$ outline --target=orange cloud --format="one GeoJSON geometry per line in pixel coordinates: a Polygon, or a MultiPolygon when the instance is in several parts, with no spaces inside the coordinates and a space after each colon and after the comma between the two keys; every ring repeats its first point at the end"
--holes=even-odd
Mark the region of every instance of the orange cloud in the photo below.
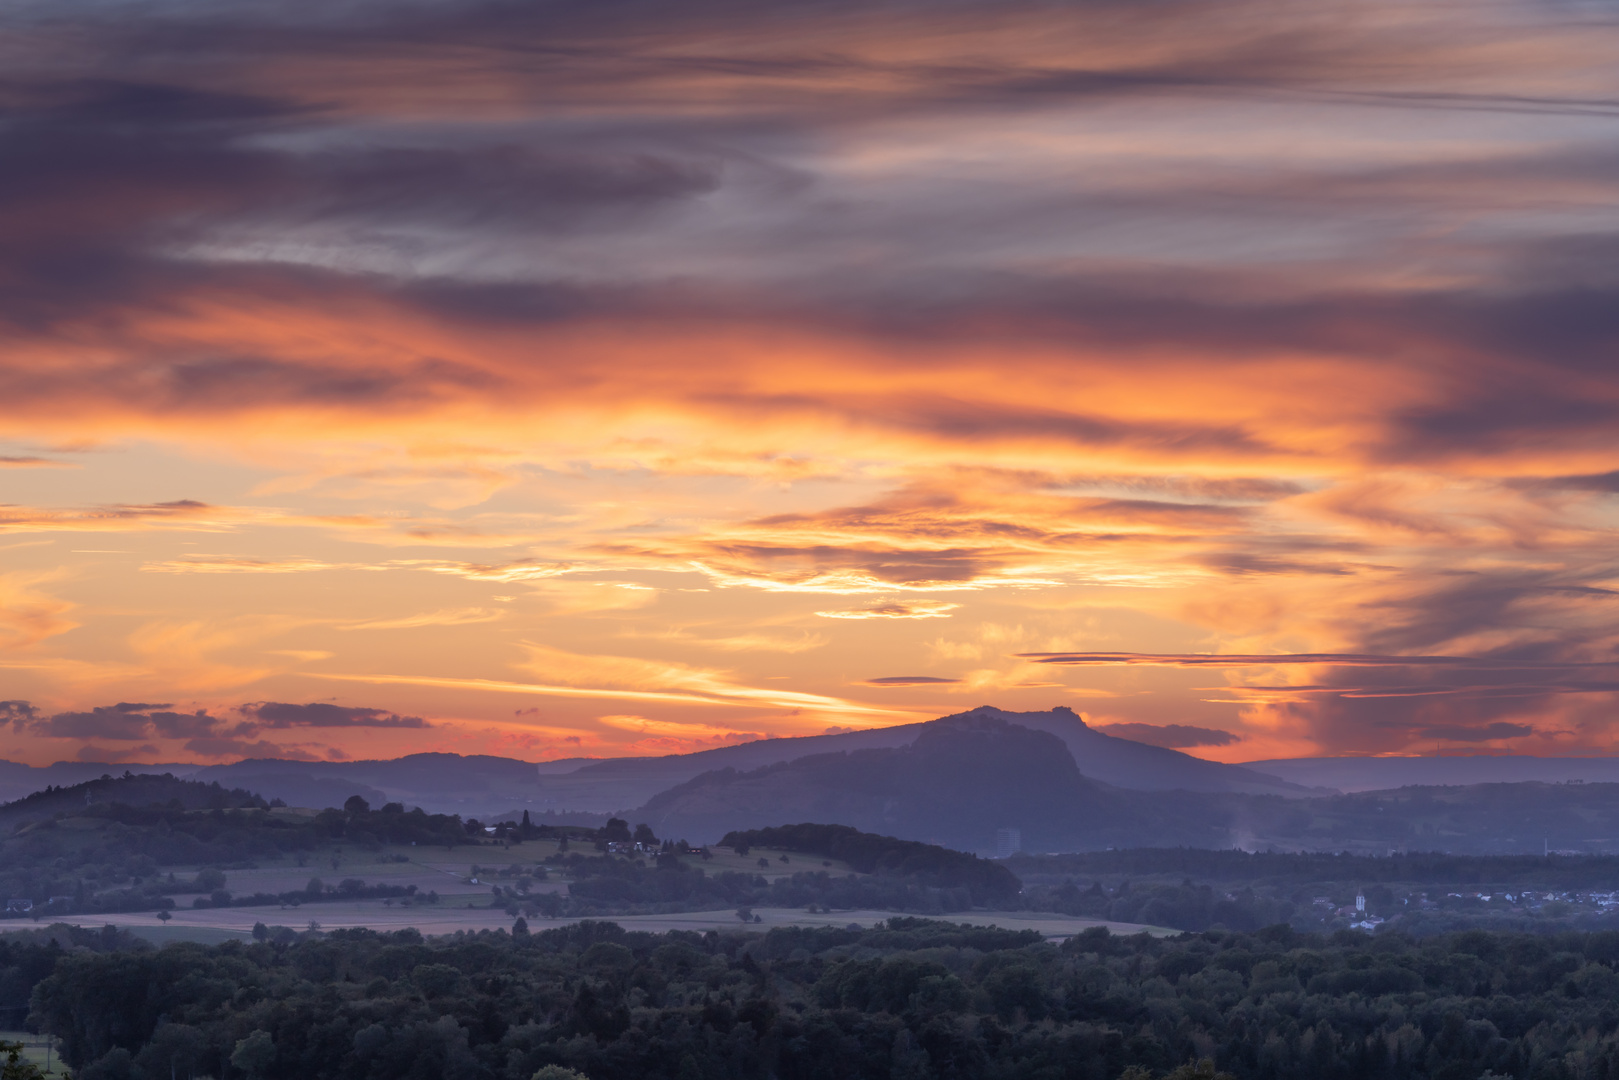
{"type": "Polygon", "coordinates": [[[29,647],[77,628],[80,624],[66,617],[77,605],[43,592],[39,586],[61,578],[62,574],[50,572],[12,572],[0,575],[0,649],[20,649],[29,647]]]}
{"type": "Polygon", "coordinates": [[[945,602],[895,602],[882,603],[866,608],[815,612],[820,617],[843,619],[912,619],[949,617],[950,613],[962,605],[945,602]]]}

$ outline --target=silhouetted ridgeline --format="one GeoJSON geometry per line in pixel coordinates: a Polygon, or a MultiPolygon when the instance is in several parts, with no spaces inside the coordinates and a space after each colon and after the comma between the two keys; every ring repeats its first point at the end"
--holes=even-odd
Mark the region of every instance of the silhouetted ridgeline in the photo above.
{"type": "Polygon", "coordinates": [[[127,771],[119,778],[107,775],[67,787],[52,785],[0,806],[0,830],[11,830],[26,822],[46,819],[64,813],[92,813],[98,807],[116,804],[128,807],[162,804],[178,809],[195,809],[269,808],[269,803],[259,796],[242,788],[225,788],[221,784],[177,779],[171,774],[134,774],[127,771]]]}
{"type": "Polygon", "coordinates": [[[1211,849],[1346,850],[1376,855],[1404,849],[1482,854],[1535,853],[1547,848],[1585,852],[1619,851],[1619,784],[1492,784],[1467,787],[1414,788],[1303,798],[1235,792],[1133,790],[1111,787],[1083,774],[1062,739],[982,712],[929,723],[909,746],[809,756],[747,772],[723,770],[705,774],[658,795],[630,816],[651,822],[661,833],[707,838],[773,821],[814,820],[981,853],[992,851],[998,828],[1018,828],[1026,851],[1053,852],[1176,846],[1211,849]]]}
{"type": "MultiPolygon", "coordinates": [[[[255,759],[214,766],[134,766],[136,771],[165,772],[252,790],[295,806],[334,806],[356,792],[377,806],[394,800],[436,812],[483,818],[528,809],[535,818],[571,813],[608,815],[645,804],[660,793],[705,773],[729,768],[743,772],[817,755],[908,747],[937,726],[989,719],[1052,735],[1062,743],[1083,774],[1125,789],[1251,792],[1310,795],[1310,789],[1262,773],[1108,735],[1090,727],[1066,706],[1038,712],[1010,712],[986,706],[936,721],[828,735],[763,740],[684,755],[536,763],[484,755],[424,753],[388,760],[325,762],[255,759]]],[[[0,798],[48,784],[75,783],[116,767],[63,762],[40,770],[0,761],[0,798]]],[[[573,817],[551,823],[600,825],[573,817]]]]}
{"type": "MultiPolygon", "coordinates": [[[[1054,735],[971,714],[928,724],[911,745],[811,756],[747,772],[725,770],[709,773],[664,792],[630,816],[650,822],[660,834],[711,837],[759,826],[760,822],[815,821],[849,825],[861,831],[925,841],[967,851],[984,851],[999,826],[1020,824],[1035,850],[1060,849],[1091,822],[1113,816],[1101,786],[1081,775],[1064,743],[1054,735]]],[[[1216,835],[1200,827],[1194,837],[1177,835],[1174,842],[1195,843],[1216,835]]]]}
{"type": "MultiPolygon", "coordinates": [[[[197,775],[299,806],[335,805],[357,792],[375,806],[391,802],[445,809],[465,818],[519,817],[526,808],[536,823],[597,828],[607,817],[563,812],[602,808],[700,843],[765,823],[816,821],[981,853],[994,851],[997,829],[1017,828],[1027,850],[1052,852],[1167,846],[1386,853],[1395,849],[1485,854],[1619,851],[1619,784],[1525,783],[1403,788],[1339,795],[1102,734],[1066,708],[1021,714],[985,707],[931,722],[865,732],[774,740],[662,758],[535,764],[494,757],[423,754],[387,761],[320,763],[260,760],[199,769],[197,775]]],[[[0,763],[0,780],[68,775],[83,764],[35,770],[0,763]]]]}
{"type": "Polygon", "coordinates": [[[577,1069],[592,1080],[739,1080],[1118,1079],[1163,1073],[1201,1057],[1240,1080],[1470,1080],[1483,1076],[1568,1080],[1619,1076],[1619,1033],[1613,1002],[1619,994],[1619,934],[1512,935],[1471,932],[1417,942],[1394,935],[1302,935],[1279,926],[1252,933],[1213,932],[1167,939],[1087,931],[1057,946],[1020,933],[898,917],[876,928],[649,934],[595,922],[540,932],[483,932],[430,941],[413,932],[339,931],[288,944],[188,945],[67,954],[54,945],[0,942],[0,1004],[31,999],[31,1022],[62,1037],[66,1061],[82,1080],[156,1080],[174,1075],[252,1077],[256,1080],[528,1080],[547,1065],[577,1069]]]}

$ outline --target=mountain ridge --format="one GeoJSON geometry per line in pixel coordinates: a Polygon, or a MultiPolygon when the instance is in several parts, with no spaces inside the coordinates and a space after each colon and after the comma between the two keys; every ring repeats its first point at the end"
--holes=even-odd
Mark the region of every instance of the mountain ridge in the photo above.
{"type": "Polygon", "coordinates": [[[933,720],[881,728],[750,742],[678,755],[534,763],[499,756],[425,752],[388,759],[313,762],[278,758],[250,758],[219,765],[148,765],[65,762],[38,768],[0,762],[0,798],[15,798],[49,784],[73,783],[130,769],[145,773],[161,772],[255,790],[294,805],[339,805],[351,793],[373,802],[399,801],[435,812],[482,818],[506,812],[606,814],[645,804],[657,794],[718,769],[750,770],[825,753],[843,753],[910,746],[936,725],[973,717],[990,717],[1056,736],[1068,749],[1082,774],[1108,785],[1125,789],[1263,793],[1305,797],[1323,793],[1256,770],[1204,760],[1180,752],[1103,734],[1066,706],[1035,712],[1013,712],[986,705],[933,720]]]}

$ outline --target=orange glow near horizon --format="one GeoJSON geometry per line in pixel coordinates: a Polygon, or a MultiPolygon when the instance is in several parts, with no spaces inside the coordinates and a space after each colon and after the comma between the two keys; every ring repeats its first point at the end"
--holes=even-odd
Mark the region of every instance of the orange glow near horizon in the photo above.
{"type": "Polygon", "coordinates": [[[450,2],[389,23],[364,4],[319,24],[184,7],[16,28],[0,230],[0,756],[13,761],[222,761],[265,754],[333,760],[444,750],[544,759],[688,752],[752,739],[913,722],[989,704],[1022,711],[1069,705],[1095,725],[1220,761],[1466,749],[1556,755],[1614,754],[1619,674],[1619,381],[1612,142],[1619,20],[1523,5],[1333,4],[1299,9],[1268,1],[1141,11],[968,4],[943,13],[834,4],[754,13],[697,3],[625,24],[585,8],[493,9],[450,2]],[[184,64],[151,60],[183,23],[184,64]]]}

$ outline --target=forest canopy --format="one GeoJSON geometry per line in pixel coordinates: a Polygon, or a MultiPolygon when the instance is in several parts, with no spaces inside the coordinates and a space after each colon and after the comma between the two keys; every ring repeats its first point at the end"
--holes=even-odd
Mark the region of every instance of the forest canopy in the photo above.
{"type": "Polygon", "coordinates": [[[576,1070],[592,1080],[995,1078],[1049,1077],[1082,1080],[1226,1074],[1245,1080],[1520,1077],[1535,1080],[1615,1076],[1619,1066],[1619,933],[1532,935],[1473,931],[1417,941],[1397,934],[1301,934],[1281,925],[1256,932],[1116,936],[1099,927],[1055,943],[1031,933],[898,916],[874,927],[651,934],[593,921],[530,934],[525,926],[428,940],[415,932],[338,931],[286,944],[131,946],[114,938],[69,952],[37,941],[0,943],[0,1005],[28,999],[31,1024],[61,1037],[64,1057],[80,1080],[154,1080],[172,1075],[226,1075],[264,1080],[528,1080],[545,1067],[576,1070]]]}

